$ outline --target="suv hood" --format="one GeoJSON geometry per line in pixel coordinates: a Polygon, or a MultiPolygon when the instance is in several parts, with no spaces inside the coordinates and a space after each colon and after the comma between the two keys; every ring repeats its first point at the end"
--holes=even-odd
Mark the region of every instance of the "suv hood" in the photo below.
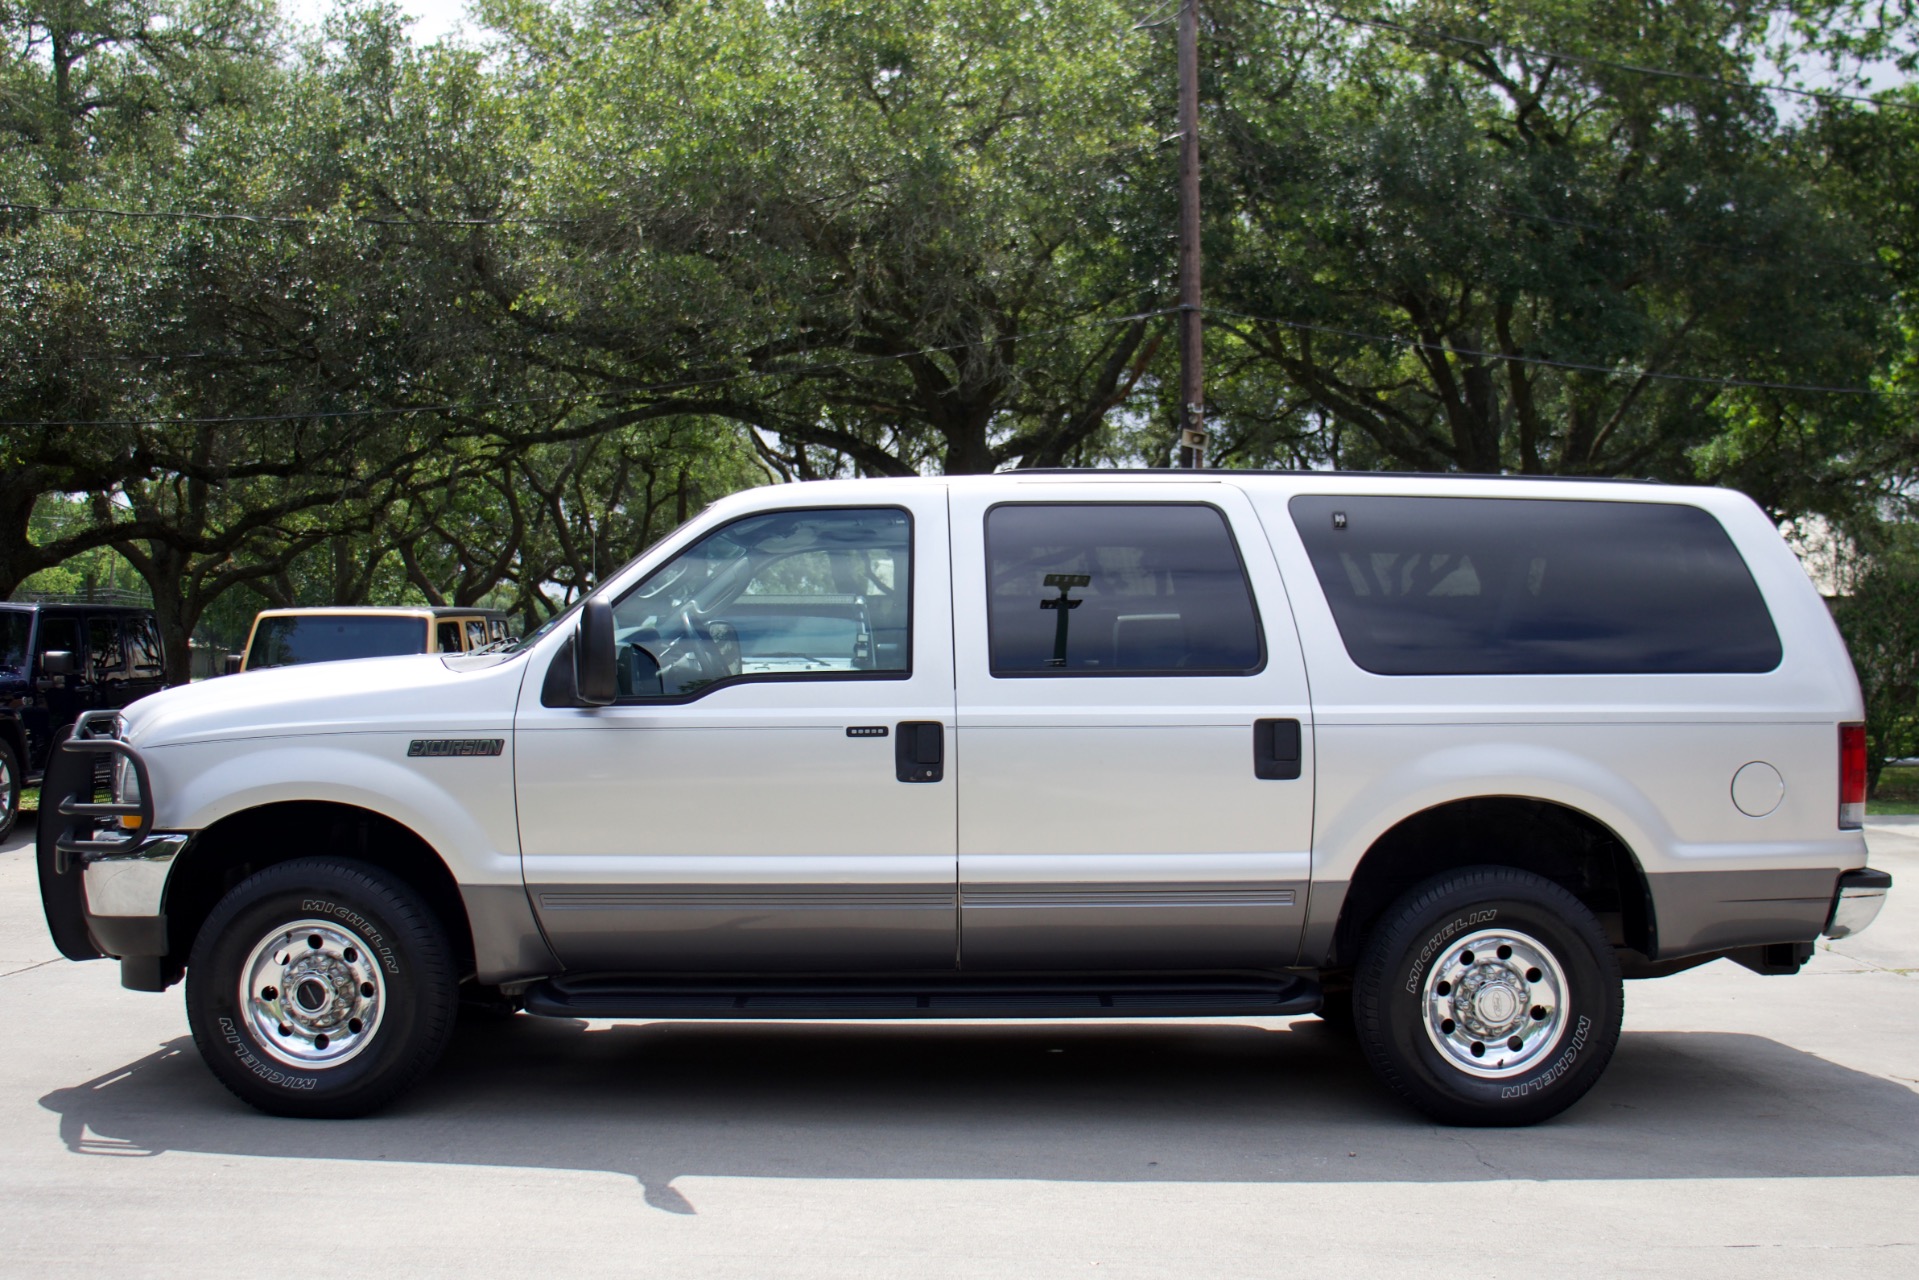
{"type": "Polygon", "coordinates": [[[240,738],[362,732],[506,732],[511,726],[524,664],[515,660],[455,670],[438,654],[333,661],[277,668],[218,677],[162,691],[132,703],[123,711],[126,739],[142,747],[240,738]]]}

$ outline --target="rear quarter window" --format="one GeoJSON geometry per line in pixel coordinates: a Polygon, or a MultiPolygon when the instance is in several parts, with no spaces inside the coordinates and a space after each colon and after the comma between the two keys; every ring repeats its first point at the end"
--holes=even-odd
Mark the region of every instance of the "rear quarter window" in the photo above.
{"type": "Polygon", "coordinates": [[[1761,673],[1777,668],[1783,654],[1778,634],[1750,571],[1718,521],[1703,509],[1676,504],[1553,500],[1300,495],[1288,505],[1349,655],[1365,671],[1386,675],[1761,673]]]}

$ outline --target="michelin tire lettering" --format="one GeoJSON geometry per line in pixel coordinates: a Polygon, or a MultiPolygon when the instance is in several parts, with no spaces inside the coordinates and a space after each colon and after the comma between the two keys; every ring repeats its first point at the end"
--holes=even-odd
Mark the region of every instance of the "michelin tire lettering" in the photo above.
{"type": "Polygon", "coordinates": [[[1409,974],[1405,988],[1408,993],[1417,995],[1425,968],[1435,954],[1451,939],[1468,928],[1494,920],[1498,914],[1497,909],[1486,909],[1473,912],[1452,921],[1431,938],[1419,954],[1409,974]]]}
{"type": "Polygon", "coordinates": [[[1589,1018],[1582,1015],[1578,1020],[1572,1042],[1562,1055],[1534,1079],[1502,1088],[1501,1098],[1507,1100],[1523,1097],[1547,1087],[1570,1071],[1573,1063],[1585,1046],[1591,1023],[1589,1018]]]}
{"type": "Polygon", "coordinates": [[[239,1030],[229,1018],[222,1016],[218,1019],[225,1041],[234,1049],[234,1054],[248,1070],[267,1083],[296,1090],[312,1090],[315,1083],[312,1078],[290,1075],[261,1061],[252,1054],[239,1030]]]}
{"type": "Polygon", "coordinates": [[[366,942],[378,952],[384,968],[392,975],[397,975],[400,971],[397,959],[381,933],[362,916],[349,908],[321,899],[302,899],[302,910],[331,916],[355,928],[366,942]]]}

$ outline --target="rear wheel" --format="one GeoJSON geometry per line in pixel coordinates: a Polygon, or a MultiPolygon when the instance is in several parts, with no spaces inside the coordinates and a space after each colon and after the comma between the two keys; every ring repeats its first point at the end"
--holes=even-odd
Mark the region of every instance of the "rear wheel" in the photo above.
{"type": "Polygon", "coordinates": [[[307,858],[272,866],[240,883],[217,904],[198,934],[189,960],[186,1002],[192,1034],[210,1069],[237,1097],[273,1115],[345,1118],[368,1113],[401,1094],[432,1066],[444,1049],[456,1015],[456,979],[445,932],[423,901],[407,885],[372,867],[343,860],[307,858]]]}
{"type": "Polygon", "coordinates": [[[1591,911],[1568,891],[1542,877],[1506,868],[1482,867],[1447,873],[1411,890],[1390,908],[1367,942],[1354,982],[1358,1039],[1380,1079],[1435,1119],[1458,1125],[1524,1125],[1544,1120],[1578,1101],[1597,1081],[1617,1045],[1623,1010],[1622,984],[1616,957],[1591,911]]]}

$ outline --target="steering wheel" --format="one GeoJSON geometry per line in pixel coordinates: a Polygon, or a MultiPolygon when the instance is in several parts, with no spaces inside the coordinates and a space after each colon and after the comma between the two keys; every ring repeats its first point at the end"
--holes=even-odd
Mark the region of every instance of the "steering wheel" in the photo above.
{"type": "Polygon", "coordinates": [[[705,637],[711,644],[718,661],[721,678],[740,675],[742,670],[741,647],[737,630],[731,623],[723,620],[716,620],[702,625],[705,637]]]}

